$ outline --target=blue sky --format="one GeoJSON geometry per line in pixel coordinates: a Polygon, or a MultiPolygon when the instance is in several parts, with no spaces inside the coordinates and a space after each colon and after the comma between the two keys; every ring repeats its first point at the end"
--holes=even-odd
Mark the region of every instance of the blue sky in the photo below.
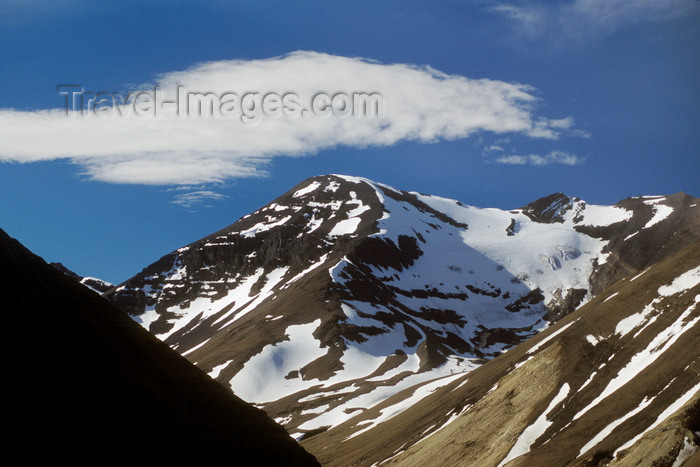
{"type": "Polygon", "coordinates": [[[700,2],[691,0],[441,1],[270,2],[260,1],[138,1],[92,2],[73,0],[49,2],[0,0],[0,227],[48,261],[60,261],[78,273],[121,282],[170,251],[228,225],[311,176],[330,172],[362,176],[400,188],[453,198],[476,206],[514,208],[558,190],[596,204],[612,204],[628,196],[685,192],[699,196],[700,98],[700,2]],[[375,92],[383,96],[383,116],[371,118],[315,117],[304,119],[277,115],[249,125],[236,118],[66,117],[64,96],[56,88],[63,84],[76,84],[87,91],[119,94],[159,87],[166,96],[179,83],[196,92],[296,93],[303,103],[314,92],[375,92]]]}

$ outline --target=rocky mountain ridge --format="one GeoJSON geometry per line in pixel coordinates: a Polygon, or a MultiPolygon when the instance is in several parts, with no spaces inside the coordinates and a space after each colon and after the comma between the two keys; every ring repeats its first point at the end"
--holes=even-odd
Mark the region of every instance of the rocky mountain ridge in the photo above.
{"type": "Polygon", "coordinates": [[[559,193],[510,211],[475,208],[452,200],[403,191],[359,177],[332,175],[307,179],[271,203],[220,231],[171,253],[106,294],[111,301],[132,315],[139,323],[244,399],[262,407],[299,439],[339,425],[408,388],[444,377],[468,372],[550,326],[619,279],[661,260],[700,238],[700,214],[697,199],[681,193],[669,196],[629,198],[613,206],[595,206],[559,193]]]}

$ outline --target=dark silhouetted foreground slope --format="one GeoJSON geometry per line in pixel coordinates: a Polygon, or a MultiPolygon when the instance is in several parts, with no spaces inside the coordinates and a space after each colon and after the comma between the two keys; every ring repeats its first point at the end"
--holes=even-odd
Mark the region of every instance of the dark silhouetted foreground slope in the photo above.
{"type": "Polygon", "coordinates": [[[243,402],[94,293],[57,271],[0,230],[0,296],[2,301],[4,370],[2,392],[4,434],[0,446],[1,457],[37,460],[69,459],[73,461],[102,463],[106,460],[175,461],[194,455],[197,460],[218,459],[238,465],[317,465],[316,461],[261,411],[243,402]]]}

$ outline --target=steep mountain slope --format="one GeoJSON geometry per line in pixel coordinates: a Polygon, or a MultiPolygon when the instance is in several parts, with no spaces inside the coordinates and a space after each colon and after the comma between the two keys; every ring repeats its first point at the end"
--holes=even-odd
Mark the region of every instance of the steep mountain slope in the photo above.
{"type": "Polygon", "coordinates": [[[97,295],[47,264],[0,230],[0,295],[3,301],[5,335],[0,344],[5,360],[2,390],[4,431],[0,445],[0,457],[14,464],[20,459],[49,462],[68,459],[79,464],[100,463],[106,458],[113,461],[181,462],[184,455],[201,460],[225,459],[253,465],[319,465],[316,461],[261,411],[237,398],[97,295]]]}
{"type": "Polygon", "coordinates": [[[307,436],[341,423],[410,386],[447,375],[468,371],[533,335],[586,301],[613,281],[675,251],[700,236],[700,211],[696,199],[685,195],[628,199],[615,206],[593,206],[558,193],[513,211],[476,208],[443,198],[405,192],[355,176],[320,176],[305,181],[266,206],[222,230],[169,254],[106,295],[145,327],[247,401],[258,404],[297,437],[307,436]]]}
{"type": "Polygon", "coordinates": [[[468,374],[448,379],[448,384],[411,388],[340,426],[302,442],[325,465],[471,465],[488,466],[573,465],[634,465],[679,466],[697,451],[700,440],[700,266],[700,241],[636,275],[628,276],[545,331],[468,374]],[[419,400],[387,421],[385,415],[394,413],[417,393],[423,393],[419,400]]]}
{"type": "Polygon", "coordinates": [[[61,263],[49,263],[49,265],[68,277],[72,278],[96,293],[101,294],[113,288],[115,285],[98,278],[90,277],[83,277],[79,275],[67,268],[61,263]]]}

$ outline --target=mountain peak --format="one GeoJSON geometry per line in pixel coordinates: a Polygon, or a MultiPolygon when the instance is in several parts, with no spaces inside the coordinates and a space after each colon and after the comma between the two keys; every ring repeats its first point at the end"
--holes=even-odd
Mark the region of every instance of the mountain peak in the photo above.
{"type": "Polygon", "coordinates": [[[564,214],[573,208],[576,203],[585,203],[575,197],[571,197],[559,192],[557,192],[534,201],[521,208],[522,212],[534,221],[544,223],[560,223],[564,222],[564,214]]]}
{"type": "MultiPolygon", "coordinates": [[[[347,420],[359,400],[378,401],[417,382],[468,370],[528,338],[591,299],[603,287],[640,267],[679,230],[685,229],[677,210],[659,209],[637,200],[634,207],[589,205],[578,199],[557,192],[514,211],[468,206],[450,199],[404,191],[363,178],[334,174],[309,178],[261,208],[216,233],[172,252],[108,294],[110,299],[131,314],[136,321],[247,400],[261,405],[299,437],[347,420]]],[[[690,236],[675,235],[682,245],[690,236]]],[[[676,246],[658,254],[669,255],[676,246]]]]}

